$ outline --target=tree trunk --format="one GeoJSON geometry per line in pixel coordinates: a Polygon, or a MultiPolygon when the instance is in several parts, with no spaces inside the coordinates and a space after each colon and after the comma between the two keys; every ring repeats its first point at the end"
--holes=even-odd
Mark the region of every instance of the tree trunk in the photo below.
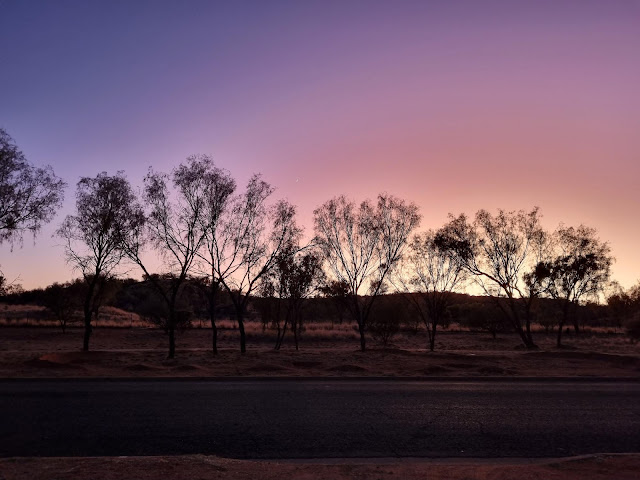
{"type": "Polygon", "coordinates": [[[277,325],[276,338],[275,347],[274,345],[274,350],[279,350],[282,342],[282,330],[279,325],[277,325]]]}
{"type": "Polygon", "coordinates": [[[169,326],[169,351],[168,358],[172,360],[175,356],[175,328],[173,324],[173,319],[171,319],[171,322],[169,326]]]}
{"type": "Polygon", "coordinates": [[[87,306],[87,302],[85,302],[84,313],[84,330],[83,347],[83,351],[89,351],[89,345],[90,337],[92,332],[91,317],[91,310],[87,306]]]}
{"type": "Polygon", "coordinates": [[[240,333],[240,343],[241,353],[246,353],[246,335],[244,325],[243,313],[240,308],[239,310],[238,308],[237,315],[237,320],[240,333]]]}
{"type": "Polygon", "coordinates": [[[534,349],[539,347],[534,343],[530,329],[530,325],[528,324],[526,325],[526,329],[523,329],[521,324],[519,318],[512,318],[512,323],[517,332],[520,336],[520,337],[526,349],[534,349]]]}
{"type": "Polygon", "coordinates": [[[215,271],[212,267],[211,280],[208,285],[205,286],[205,293],[208,298],[208,303],[210,322],[212,330],[212,353],[214,356],[218,354],[217,339],[218,341],[218,331],[216,323],[216,314],[217,298],[221,284],[215,280],[215,271]]]}
{"type": "Polygon", "coordinates": [[[216,295],[217,291],[215,290],[218,288],[211,284],[209,295],[209,312],[210,320],[212,331],[212,351],[213,355],[217,355],[218,351],[217,346],[217,341],[218,335],[217,326],[215,322],[216,295]]]}
{"type": "Polygon", "coordinates": [[[562,331],[565,325],[569,319],[569,314],[570,304],[566,301],[563,308],[563,314],[559,324],[557,339],[557,347],[560,348],[562,347],[561,339],[562,337],[562,331]]]}
{"type": "Polygon", "coordinates": [[[537,348],[537,346],[534,342],[530,331],[528,332],[519,327],[517,330],[525,347],[528,349],[533,349],[537,348]]]}
{"type": "Polygon", "coordinates": [[[430,351],[431,349],[431,338],[432,334],[430,326],[430,324],[427,320],[423,318],[423,322],[425,325],[428,337],[428,344],[430,351]]]}
{"type": "Polygon", "coordinates": [[[572,315],[573,317],[573,325],[576,336],[577,336],[581,333],[580,330],[580,323],[577,312],[577,304],[574,304],[572,315]]]}
{"type": "Polygon", "coordinates": [[[218,354],[217,343],[218,334],[217,327],[215,321],[215,315],[212,313],[210,317],[211,324],[212,330],[212,352],[214,356],[218,354]]]}
{"type": "Polygon", "coordinates": [[[278,350],[280,349],[284,339],[286,332],[288,324],[288,319],[285,318],[285,322],[281,330],[279,326],[278,327],[277,340],[275,349],[278,350]]]}
{"type": "Polygon", "coordinates": [[[538,347],[533,340],[531,335],[529,334],[527,338],[525,343],[525,347],[528,349],[537,349],[538,347]]]}
{"type": "Polygon", "coordinates": [[[530,329],[530,324],[527,320],[526,329],[523,329],[519,314],[517,309],[518,307],[515,303],[515,299],[509,297],[509,312],[498,303],[498,305],[501,309],[507,315],[516,331],[519,335],[526,349],[533,349],[538,348],[533,340],[530,329]]]}
{"type": "MultiPolygon", "coordinates": [[[[289,319],[289,307],[288,305],[283,326],[280,326],[280,322],[282,309],[282,305],[283,301],[280,295],[277,302],[276,317],[277,331],[277,335],[276,350],[280,349],[285,337],[289,319]]],[[[279,294],[282,295],[282,289],[279,294]]]]}
{"type": "Polygon", "coordinates": [[[537,348],[537,345],[534,343],[531,330],[531,323],[529,318],[527,318],[526,323],[526,334],[528,342],[527,344],[527,348],[537,348]]]}
{"type": "Polygon", "coordinates": [[[169,313],[168,318],[169,348],[169,352],[168,359],[175,359],[175,328],[177,324],[176,305],[180,283],[173,285],[171,295],[169,299],[168,306],[169,313]]]}
{"type": "Polygon", "coordinates": [[[358,323],[360,337],[360,341],[361,351],[365,351],[366,349],[366,342],[364,326],[363,322],[362,321],[358,323]]]}
{"type": "Polygon", "coordinates": [[[92,331],[92,326],[90,320],[90,318],[88,324],[86,320],[86,318],[85,321],[85,325],[83,343],[83,351],[86,351],[85,352],[89,351],[89,342],[92,331]]]}
{"type": "Polygon", "coordinates": [[[292,321],[292,331],[293,329],[295,348],[297,352],[299,349],[298,329],[299,323],[299,319],[298,319],[296,314],[294,314],[294,318],[292,321]]]}
{"type": "Polygon", "coordinates": [[[93,294],[94,284],[92,283],[89,288],[89,290],[85,299],[84,307],[83,311],[84,315],[84,332],[83,347],[83,351],[89,351],[89,343],[92,330],[91,320],[92,320],[91,298],[93,294]]]}
{"type": "Polygon", "coordinates": [[[432,327],[431,334],[429,339],[430,343],[429,345],[431,353],[432,352],[433,352],[435,347],[436,327],[436,323],[432,323],[432,327]]]}
{"type": "Polygon", "coordinates": [[[562,344],[561,340],[563,327],[564,325],[564,321],[561,321],[559,324],[558,328],[557,339],[557,347],[560,348],[562,347],[562,344]]]}

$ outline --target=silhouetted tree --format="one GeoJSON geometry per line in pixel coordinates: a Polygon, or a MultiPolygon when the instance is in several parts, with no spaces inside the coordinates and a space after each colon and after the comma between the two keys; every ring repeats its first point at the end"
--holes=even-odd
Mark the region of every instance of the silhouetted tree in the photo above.
{"type": "Polygon", "coordinates": [[[9,292],[9,283],[5,275],[0,272],[0,297],[2,297],[6,296],[9,292]]]}
{"type": "Polygon", "coordinates": [[[263,293],[276,299],[277,303],[276,312],[272,316],[277,329],[277,336],[275,349],[279,351],[289,325],[294,335],[294,342],[297,351],[299,346],[299,335],[302,324],[302,309],[304,300],[317,291],[322,281],[321,259],[317,253],[311,251],[307,252],[301,252],[302,248],[297,245],[293,245],[284,249],[278,257],[272,269],[264,277],[261,286],[263,293]],[[284,321],[281,327],[281,314],[284,310],[284,321]]]}
{"type": "Polygon", "coordinates": [[[389,273],[396,265],[400,259],[411,233],[419,224],[420,216],[416,205],[386,194],[380,194],[376,206],[367,200],[361,203],[358,208],[344,196],[336,197],[314,210],[315,243],[320,248],[325,262],[333,279],[349,286],[349,310],[359,329],[361,350],[366,350],[365,333],[367,329],[367,322],[372,306],[380,292],[389,273]],[[368,296],[360,296],[365,289],[368,296]]]}
{"type": "Polygon", "coordinates": [[[9,281],[4,274],[0,271],[0,297],[5,297],[11,295],[18,295],[24,291],[22,285],[17,282],[18,278],[12,281],[9,281]]]}
{"type": "Polygon", "coordinates": [[[526,281],[525,275],[539,262],[545,251],[546,235],[540,225],[538,209],[534,208],[531,212],[506,212],[500,209],[495,216],[484,210],[477,211],[474,223],[470,223],[464,214],[453,218],[444,226],[439,237],[439,244],[444,250],[449,250],[472,276],[477,285],[489,296],[496,300],[496,304],[505,314],[527,348],[536,348],[531,332],[531,305],[540,292],[539,284],[534,281],[526,281]]]}
{"type": "Polygon", "coordinates": [[[206,296],[208,305],[207,309],[212,331],[212,353],[217,355],[217,336],[216,311],[221,285],[221,279],[226,278],[234,273],[234,261],[227,262],[226,254],[231,250],[225,242],[232,240],[228,226],[232,212],[234,194],[236,187],[236,182],[227,171],[216,167],[211,157],[204,155],[189,157],[190,169],[198,174],[193,176],[203,183],[204,193],[202,205],[188,205],[198,209],[198,214],[203,235],[203,248],[199,252],[199,256],[205,268],[203,272],[207,281],[200,283],[206,296]]]}
{"type": "Polygon", "coordinates": [[[65,182],[55,176],[51,167],[38,168],[31,166],[5,130],[0,129],[0,243],[7,241],[11,242],[17,239],[21,239],[24,232],[29,231],[35,235],[45,223],[51,221],[56,211],[62,204],[65,182]]]}
{"type": "Polygon", "coordinates": [[[77,282],[68,282],[61,284],[55,282],[44,289],[43,298],[43,306],[51,312],[59,323],[63,333],[66,331],[67,324],[71,322],[76,311],[82,308],[84,294],[82,285],[77,282]]]}
{"type": "Polygon", "coordinates": [[[194,283],[187,280],[181,283],[179,292],[176,296],[176,301],[173,307],[173,313],[169,312],[170,306],[161,292],[169,292],[175,282],[174,274],[168,274],[153,274],[149,277],[145,275],[142,282],[138,286],[139,299],[135,306],[134,310],[140,317],[161,328],[165,333],[169,334],[171,330],[178,331],[183,331],[192,325],[194,310],[193,297],[200,292],[194,283]]]}
{"type": "Polygon", "coordinates": [[[498,307],[495,302],[488,303],[486,302],[477,302],[469,304],[466,308],[466,318],[463,324],[472,329],[479,329],[488,332],[495,341],[497,334],[501,332],[505,329],[505,321],[507,321],[503,310],[498,307]]]}
{"type": "Polygon", "coordinates": [[[575,332],[579,333],[579,325],[577,321],[576,310],[581,300],[596,297],[601,293],[609,280],[611,265],[613,261],[608,243],[599,240],[595,229],[581,225],[577,228],[561,226],[555,233],[555,250],[553,258],[549,261],[541,262],[536,266],[536,275],[544,287],[545,292],[553,298],[561,301],[563,306],[558,326],[557,346],[561,348],[562,330],[569,318],[573,316],[575,332]]]}
{"type": "Polygon", "coordinates": [[[403,309],[404,305],[398,304],[397,299],[393,298],[389,295],[385,295],[377,302],[370,315],[369,324],[369,330],[372,336],[383,348],[387,348],[390,344],[392,340],[399,332],[404,315],[403,309]]]}
{"type": "Polygon", "coordinates": [[[122,247],[123,241],[131,232],[135,231],[142,219],[140,213],[136,211],[136,198],[123,171],[110,177],[105,171],[94,177],[84,177],[77,183],[76,202],[76,214],[67,216],[56,233],[64,239],[67,262],[80,271],[87,286],[83,303],[84,325],[83,351],[88,351],[90,338],[92,331],[92,321],[98,311],[104,297],[102,290],[109,276],[113,275],[116,268],[120,263],[124,255],[122,247]]]}
{"type": "MultiPolygon", "coordinates": [[[[624,304],[622,314],[622,318],[621,322],[624,327],[627,334],[633,343],[637,342],[640,338],[640,282],[628,290],[624,291],[621,299],[624,304]]],[[[615,299],[610,298],[611,307],[615,308],[615,299]]]]}
{"type": "Polygon", "coordinates": [[[402,266],[394,277],[394,283],[405,293],[405,297],[423,322],[427,330],[430,351],[434,351],[437,329],[444,319],[453,297],[453,293],[462,286],[466,278],[466,272],[458,257],[445,247],[441,246],[438,240],[441,233],[430,230],[424,233],[416,235],[412,239],[408,253],[403,259],[402,266]]]}
{"type": "Polygon", "coordinates": [[[547,334],[551,332],[554,328],[558,326],[560,322],[560,317],[562,314],[562,309],[557,301],[551,298],[541,298],[535,312],[536,322],[544,329],[547,334]]]}
{"type": "MultiPolygon", "coordinates": [[[[333,280],[323,284],[319,289],[320,292],[325,298],[330,299],[340,324],[343,322],[344,312],[348,310],[349,300],[349,284],[343,281],[333,280]]],[[[333,326],[333,315],[331,321],[333,326]]]]}
{"type": "Polygon", "coordinates": [[[175,331],[184,321],[185,315],[178,311],[179,299],[185,281],[192,270],[199,250],[205,241],[201,218],[207,195],[207,179],[200,176],[200,169],[188,159],[185,164],[180,164],[170,175],[150,170],[144,181],[144,201],[148,210],[144,224],[139,223],[123,241],[122,248],[127,257],[139,266],[164,303],[166,315],[166,330],[169,336],[169,358],[175,358],[175,331]],[[162,256],[166,270],[162,275],[150,273],[148,263],[143,259],[143,251],[146,241],[162,256]],[[174,188],[172,192],[169,187],[170,182],[174,188]]]}
{"type": "Polygon", "coordinates": [[[274,189],[258,175],[254,175],[249,181],[244,193],[235,197],[217,232],[215,254],[215,259],[209,264],[215,272],[216,280],[226,291],[234,306],[240,334],[240,345],[242,353],[246,352],[246,337],[244,325],[245,314],[252,295],[258,287],[262,277],[270,271],[286,249],[298,242],[301,232],[295,221],[296,208],[286,201],[282,200],[268,206],[267,201],[274,189]]]}
{"type": "Polygon", "coordinates": [[[609,292],[606,298],[608,314],[614,324],[617,328],[621,327],[636,314],[640,312],[640,282],[626,291],[618,282],[614,281],[609,288],[609,292]]]}
{"type": "MultiPolygon", "coordinates": [[[[55,176],[51,167],[37,168],[29,164],[24,155],[15,144],[13,140],[5,130],[0,127],[0,244],[6,241],[12,243],[17,240],[22,240],[24,232],[30,231],[34,237],[45,223],[51,221],[56,211],[62,205],[65,182],[55,176]]],[[[8,293],[8,288],[14,284],[7,282],[6,278],[0,271],[0,277],[3,281],[4,293],[8,293]]]]}

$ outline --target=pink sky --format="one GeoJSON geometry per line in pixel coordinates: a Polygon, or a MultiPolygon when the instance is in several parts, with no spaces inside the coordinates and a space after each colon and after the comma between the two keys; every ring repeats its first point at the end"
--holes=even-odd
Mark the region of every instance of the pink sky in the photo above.
{"type": "Polygon", "coordinates": [[[385,191],[416,202],[421,207],[423,229],[441,227],[448,213],[540,208],[546,228],[583,223],[597,228],[602,239],[610,241],[615,257],[614,278],[629,287],[640,279],[639,228],[636,211],[640,206],[640,1],[444,2],[240,2],[223,5],[210,2],[90,2],[0,3],[0,50],[7,73],[0,78],[0,125],[8,131],[34,164],[48,163],[70,183],[64,209],[34,243],[27,237],[22,248],[0,247],[0,265],[10,279],[18,277],[25,287],[41,286],[73,277],[51,233],[73,207],[75,184],[80,177],[124,169],[132,182],[139,185],[148,166],[167,171],[192,153],[210,153],[243,184],[252,172],[260,172],[299,208],[300,220],[311,234],[313,209],[335,195],[345,193],[357,200],[385,191]]]}

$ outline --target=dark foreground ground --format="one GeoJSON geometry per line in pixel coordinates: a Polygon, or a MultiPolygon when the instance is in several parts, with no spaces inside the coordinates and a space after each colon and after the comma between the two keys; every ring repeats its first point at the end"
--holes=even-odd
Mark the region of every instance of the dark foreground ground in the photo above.
{"type": "Polygon", "coordinates": [[[288,339],[280,352],[273,349],[273,331],[262,332],[259,325],[251,325],[247,354],[239,354],[237,331],[225,330],[221,333],[220,352],[215,358],[211,352],[211,331],[207,329],[192,329],[178,336],[176,359],[167,360],[167,338],[161,330],[138,328],[97,328],[92,338],[91,352],[81,353],[82,330],[75,328],[63,334],[59,329],[0,327],[0,377],[140,377],[317,376],[321,377],[370,376],[452,377],[463,376],[555,376],[640,377],[640,344],[632,344],[623,334],[600,334],[566,335],[566,348],[556,349],[554,335],[537,334],[536,340],[541,348],[534,351],[522,350],[515,335],[501,335],[495,340],[486,334],[463,332],[444,332],[439,335],[435,352],[425,352],[426,334],[403,335],[396,338],[392,347],[384,349],[370,340],[368,352],[360,352],[357,334],[348,325],[336,326],[334,330],[325,329],[312,330],[310,325],[297,352],[288,339]]]}

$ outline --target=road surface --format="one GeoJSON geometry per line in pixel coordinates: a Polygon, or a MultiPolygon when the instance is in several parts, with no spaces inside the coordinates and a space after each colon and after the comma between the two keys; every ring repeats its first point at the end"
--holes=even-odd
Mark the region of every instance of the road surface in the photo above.
{"type": "Polygon", "coordinates": [[[71,456],[154,455],[199,453],[241,458],[420,457],[555,457],[601,452],[640,452],[640,382],[541,381],[529,382],[491,381],[305,380],[227,381],[171,380],[38,380],[30,381],[0,381],[0,456],[71,456]]]}

